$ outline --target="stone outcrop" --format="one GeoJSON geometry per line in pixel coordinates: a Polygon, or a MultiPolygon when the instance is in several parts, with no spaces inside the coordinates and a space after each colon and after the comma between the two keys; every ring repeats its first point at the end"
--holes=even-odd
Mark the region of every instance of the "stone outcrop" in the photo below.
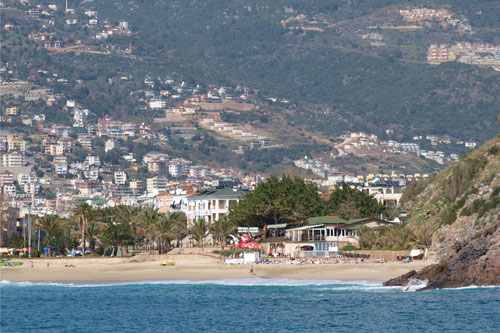
{"type": "Polygon", "coordinates": [[[407,286],[413,280],[428,280],[427,285],[420,290],[461,287],[474,285],[478,286],[493,285],[500,285],[500,225],[497,225],[477,234],[472,238],[456,244],[452,249],[452,253],[445,257],[437,264],[428,266],[418,272],[411,271],[399,277],[390,280],[384,283],[385,286],[407,286]]]}
{"type": "Polygon", "coordinates": [[[410,214],[409,226],[413,228],[426,228],[433,231],[432,241],[429,249],[429,259],[439,263],[427,267],[418,272],[410,272],[398,278],[386,282],[385,285],[407,285],[411,287],[420,280],[428,280],[426,289],[461,287],[473,285],[500,285],[500,134],[478,149],[469,152],[456,163],[439,173],[432,175],[425,180],[410,184],[405,191],[401,200],[403,206],[410,214]]]}

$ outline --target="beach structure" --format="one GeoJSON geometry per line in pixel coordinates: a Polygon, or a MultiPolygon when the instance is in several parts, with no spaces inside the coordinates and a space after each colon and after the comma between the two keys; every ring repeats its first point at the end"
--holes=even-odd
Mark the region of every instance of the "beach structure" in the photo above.
{"type": "Polygon", "coordinates": [[[386,225],[391,225],[392,223],[385,220],[374,218],[364,218],[347,220],[334,216],[320,216],[316,217],[312,217],[304,221],[278,225],[270,225],[266,227],[266,232],[272,237],[268,238],[270,249],[279,255],[297,257],[327,257],[336,253],[341,248],[348,245],[358,246],[357,232],[361,227],[376,228],[386,225]]]}
{"type": "Polygon", "coordinates": [[[240,188],[232,187],[217,187],[213,188],[207,189],[195,195],[187,197],[187,209],[186,213],[188,224],[188,226],[192,225],[194,221],[200,218],[205,219],[208,223],[212,223],[222,217],[228,214],[231,207],[239,202],[247,192],[247,191],[240,188]]]}

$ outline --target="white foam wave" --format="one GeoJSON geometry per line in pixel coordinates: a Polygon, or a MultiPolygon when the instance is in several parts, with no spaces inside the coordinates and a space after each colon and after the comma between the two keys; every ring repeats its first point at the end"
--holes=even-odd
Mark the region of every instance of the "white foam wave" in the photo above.
{"type": "Polygon", "coordinates": [[[410,279],[407,286],[403,288],[403,291],[408,292],[413,292],[417,291],[426,287],[428,283],[428,280],[410,279]]]}
{"type": "Polygon", "coordinates": [[[492,285],[480,286],[473,285],[469,286],[452,288],[443,288],[438,290],[459,290],[476,289],[493,288],[500,288],[500,286],[496,285],[492,285]]]}
{"type": "MultiPolygon", "coordinates": [[[[0,282],[0,286],[4,286],[8,285],[15,286],[51,286],[74,287],[82,288],[83,287],[99,287],[116,286],[139,285],[214,285],[237,286],[336,286],[337,288],[354,289],[357,287],[374,288],[379,288],[383,285],[379,282],[361,280],[353,281],[338,280],[318,279],[297,279],[275,278],[238,278],[234,279],[208,280],[152,280],[130,281],[104,281],[86,282],[82,281],[54,282],[13,282],[5,280],[0,282]]],[[[330,289],[337,289],[335,288],[327,288],[330,289]]]]}
{"type": "MultiPolygon", "coordinates": [[[[32,282],[28,281],[16,282],[5,280],[0,281],[0,288],[5,286],[22,287],[45,286],[80,288],[86,288],[139,285],[213,285],[236,286],[286,286],[290,287],[303,286],[314,286],[316,290],[347,291],[351,290],[368,291],[393,291],[414,292],[427,286],[427,281],[417,280],[411,281],[409,285],[404,287],[397,286],[391,287],[383,286],[381,282],[361,280],[352,281],[346,280],[312,279],[263,278],[237,278],[235,279],[207,280],[151,280],[129,281],[72,281],[32,282]]],[[[500,286],[468,286],[466,287],[441,289],[445,290],[478,289],[483,288],[500,288],[500,286]]]]}

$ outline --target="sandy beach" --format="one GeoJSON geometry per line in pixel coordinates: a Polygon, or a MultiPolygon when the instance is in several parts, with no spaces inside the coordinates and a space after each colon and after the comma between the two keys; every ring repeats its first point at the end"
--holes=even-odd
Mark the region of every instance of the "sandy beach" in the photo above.
{"type": "Polygon", "coordinates": [[[428,261],[418,261],[404,264],[399,262],[351,264],[309,264],[303,265],[281,264],[262,264],[254,265],[254,271],[251,275],[249,265],[227,265],[222,263],[184,262],[178,263],[174,266],[161,266],[159,260],[136,262],[105,259],[75,259],[69,260],[59,259],[39,260],[23,260],[23,265],[18,267],[2,267],[0,271],[1,279],[14,282],[25,281],[88,281],[127,281],[150,280],[213,280],[258,277],[263,278],[318,279],[383,281],[399,276],[413,269],[418,270],[430,264],[428,261]],[[64,267],[71,264],[76,267],[64,267]]]}

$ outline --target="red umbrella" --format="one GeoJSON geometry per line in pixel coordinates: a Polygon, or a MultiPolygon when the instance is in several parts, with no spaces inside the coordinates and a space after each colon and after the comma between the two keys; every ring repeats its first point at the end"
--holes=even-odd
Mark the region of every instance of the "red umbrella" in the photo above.
{"type": "Polygon", "coordinates": [[[263,246],[253,241],[245,243],[240,243],[236,245],[234,246],[240,248],[258,249],[263,249],[263,246]]]}

